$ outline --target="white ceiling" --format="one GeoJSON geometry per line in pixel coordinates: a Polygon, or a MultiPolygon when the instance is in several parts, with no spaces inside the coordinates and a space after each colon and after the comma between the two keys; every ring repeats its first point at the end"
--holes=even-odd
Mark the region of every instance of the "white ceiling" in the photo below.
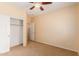
{"type": "Polygon", "coordinates": [[[53,4],[45,5],[43,5],[43,6],[45,10],[43,11],[42,12],[39,8],[35,8],[32,10],[28,9],[30,8],[34,5],[33,4],[28,2],[17,2],[13,3],[8,3],[14,5],[15,5],[22,9],[24,9],[22,8],[26,9],[28,15],[33,16],[34,16],[45,13],[49,11],[52,11],[63,7],[73,5],[77,3],[75,2],[53,2],[53,4]]]}

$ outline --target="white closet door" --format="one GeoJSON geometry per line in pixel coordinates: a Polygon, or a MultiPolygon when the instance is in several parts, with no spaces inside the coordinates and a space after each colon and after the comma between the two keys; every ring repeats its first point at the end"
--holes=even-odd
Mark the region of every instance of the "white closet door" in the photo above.
{"type": "Polygon", "coordinates": [[[0,53],[3,53],[9,51],[10,47],[10,41],[9,36],[10,38],[9,34],[10,36],[10,18],[8,16],[0,15],[0,53]]]}
{"type": "Polygon", "coordinates": [[[17,45],[22,44],[23,38],[23,31],[22,33],[23,29],[22,26],[23,28],[22,21],[17,19],[11,18],[11,26],[10,24],[11,33],[10,46],[12,47],[17,45]]]}

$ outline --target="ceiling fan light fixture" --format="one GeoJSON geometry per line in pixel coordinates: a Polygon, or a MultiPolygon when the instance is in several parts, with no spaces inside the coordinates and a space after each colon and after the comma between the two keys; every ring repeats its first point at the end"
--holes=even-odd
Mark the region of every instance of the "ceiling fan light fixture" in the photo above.
{"type": "Polygon", "coordinates": [[[41,12],[42,11],[44,10],[43,5],[53,4],[51,3],[53,2],[29,2],[33,4],[33,6],[29,9],[31,10],[35,8],[40,8],[41,12]]]}
{"type": "Polygon", "coordinates": [[[42,6],[40,5],[42,4],[37,3],[33,6],[38,7],[42,6]]]}

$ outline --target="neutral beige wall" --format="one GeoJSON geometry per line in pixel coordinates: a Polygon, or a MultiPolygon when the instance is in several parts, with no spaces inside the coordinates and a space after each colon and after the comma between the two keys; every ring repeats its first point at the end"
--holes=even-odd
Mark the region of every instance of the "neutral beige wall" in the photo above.
{"type": "Polygon", "coordinates": [[[1,14],[13,17],[20,18],[24,18],[23,26],[24,24],[23,29],[23,46],[26,46],[27,42],[27,17],[26,10],[22,9],[19,9],[17,6],[8,4],[6,3],[0,3],[0,14],[1,14]]]}
{"type": "Polygon", "coordinates": [[[76,32],[76,38],[74,47],[75,47],[79,54],[79,4],[77,4],[76,7],[75,12],[76,10],[76,29],[77,27],[76,32]]]}
{"type": "Polygon", "coordinates": [[[42,42],[40,43],[45,43],[51,45],[63,48],[68,49],[75,51],[77,51],[77,50],[79,47],[77,47],[79,46],[75,47],[75,41],[77,40],[76,37],[76,31],[77,29],[76,24],[76,20],[75,22],[76,18],[76,12],[75,11],[77,10],[75,5],[73,6],[66,7],[50,12],[49,12],[46,14],[41,15],[34,17],[34,21],[36,24],[36,37],[35,41],[42,42]]]}

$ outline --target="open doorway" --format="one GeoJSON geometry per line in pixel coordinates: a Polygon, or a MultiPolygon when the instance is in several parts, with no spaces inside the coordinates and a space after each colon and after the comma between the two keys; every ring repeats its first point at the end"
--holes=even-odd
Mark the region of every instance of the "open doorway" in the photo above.
{"type": "Polygon", "coordinates": [[[31,22],[29,25],[29,30],[28,28],[29,36],[29,40],[30,40],[34,41],[35,39],[35,23],[31,22]]]}

